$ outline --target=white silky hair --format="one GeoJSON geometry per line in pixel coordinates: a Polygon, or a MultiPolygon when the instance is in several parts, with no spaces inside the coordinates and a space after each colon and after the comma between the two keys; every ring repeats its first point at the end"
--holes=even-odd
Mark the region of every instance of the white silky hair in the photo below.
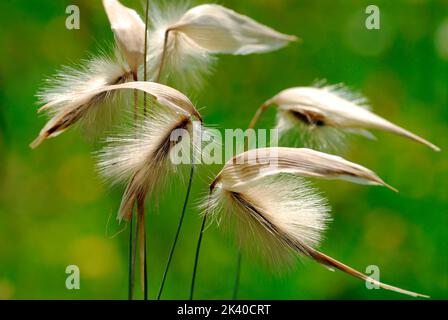
{"type": "Polygon", "coordinates": [[[297,175],[303,177],[311,177],[325,179],[333,179],[346,180],[356,183],[385,186],[395,191],[397,190],[386,183],[374,172],[365,167],[346,160],[341,157],[325,153],[310,149],[302,148],[269,147],[271,148],[263,148],[253,149],[238,155],[228,161],[213,182],[212,186],[220,182],[228,189],[237,192],[244,189],[245,185],[256,181],[264,177],[287,173],[297,175]]]}
{"type": "MultiPolygon", "coordinates": [[[[304,180],[286,172],[284,167],[275,175],[267,175],[258,180],[256,172],[248,172],[254,169],[261,169],[261,166],[244,167],[239,172],[232,170],[234,158],[224,168],[211,185],[210,193],[201,206],[205,215],[209,215],[220,224],[233,227],[237,234],[240,246],[248,246],[250,254],[256,251],[262,253],[273,270],[277,272],[289,262],[289,267],[294,260],[295,253],[312,259],[333,271],[337,269],[363,281],[372,283],[384,289],[416,297],[428,297],[428,296],[386,284],[370,277],[359,271],[317,250],[319,244],[330,220],[330,210],[326,198],[319,194],[304,180]],[[247,183],[234,184],[223,180],[243,180],[247,183]],[[226,167],[232,171],[230,175],[225,173],[226,167]]],[[[330,177],[335,175],[343,167],[352,167],[354,173],[360,170],[359,174],[366,170],[358,165],[351,164],[339,157],[324,154],[311,150],[301,150],[310,157],[315,158],[316,162],[311,168],[304,163],[300,165],[309,170],[310,175],[328,172],[330,177]],[[334,162],[333,166],[326,161],[334,162]],[[318,160],[321,156],[324,162],[318,160]],[[329,166],[326,170],[325,163],[329,166]]],[[[377,181],[378,179],[372,172],[366,174],[377,181]]],[[[244,158],[254,151],[250,151],[239,156],[244,158]]],[[[353,182],[359,182],[357,174],[353,182]]],[[[286,153],[293,151],[284,149],[286,153]]],[[[339,178],[344,179],[345,173],[339,178]]],[[[350,175],[350,181],[355,176],[350,175]]]]}
{"type": "Polygon", "coordinates": [[[231,227],[236,233],[239,246],[254,249],[267,258],[268,265],[276,266],[289,263],[294,255],[293,251],[287,242],[291,240],[314,248],[318,246],[330,220],[330,208],[326,199],[315,190],[307,180],[291,175],[282,175],[274,177],[270,176],[251,184],[246,185],[244,190],[237,193],[224,188],[222,184],[218,184],[208,200],[208,197],[201,206],[206,211],[220,224],[231,227]],[[277,232],[273,232],[273,228],[267,226],[272,225],[277,232]],[[239,197],[245,200],[240,202],[239,197]],[[255,207],[257,213],[253,212],[255,207]]]}
{"type": "Polygon", "coordinates": [[[110,182],[114,184],[125,182],[131,177],[134,172],[142,168],[150,157],[170,132],[169,130],[178,119],[180,114],[172,111],[163,109],[162,112],[150,112],[142,124],[138,125],[127,133],[115,136],[110,136],[105,139],[105,147],[97,154],[98,158],[98,166],[100,174],[110,182]]]}
{"type": "Polygon", "coordinates": [[[297,87],[284,90],[271,99],[266,103],[278,105],[277,120],[277,126],[283,137],[292,135],[287,134],[300,123],[302,131],[303,145],[325,150],[337,149],[345,144],[345,138],[350,134],[362,135],[370,139],[376,139],[367,129],[382,130],[400,135],[426,145],[436,151],[441,151],[437,146],[405,129],[398,126],[372,112],[365,98],[358,94],[352,92],[341,84],[337,85],[310,87],[297,87]],[[320,125],[312,120],[321,121],[320,125]]]}
{"type": "Polygon", "coordinates": [[[77,66],[65,66],[55,75],[46,79],[44,87],[37,94],[40,104],[46,105],[51,103],[51,107],[43,109],[53,114],[64,108],[63,102],[75,101],[81,94],[87,94],[100,88],[109,85],[117,79],[124,76],[130,76],[130,70],[116,49],[113,54],[102,53],[98,56],[87,59],[77,66]]]}
{"type": "MultiPolygon", "coordinates": [[[[37,95],[40,104],[44,105],[38,112],[45,111],[52,118],[56,118],[67,113],[73,112],[78,108],[83,108],[87,104],[87,108],[83,109],[79,120],[88,135],[96,136],[112,125],[119,114],[119,108],[125,106],[122,91],[117,91],[109,92],[97,95],[95,91],[113,84],[122,83],[132,80],[129,68],[117,51],[113,55],[101,54],[100,56],[85,60],[79,67],[63,67],[54,77],[48,78],[45,82],[45,86],[37,95]]],[[[56,134],[50,135],[49,137],[57,135],[56,134]]]]}
{"type": "MultiPolygon", "coordinates": [[[[350,129],[341,127],[324,125],[323,126],[311,125],[297,119],[291,112],[292,105],[287,104],[278,106],[276,127],[279,131],[280,139],[284,142],[296,146],[302,146],[322,151],[337,153],[343,153],[347,146],[347,141],[350,134],[360,135],[373,140],[377,138],[368,131],[360,129],[350,129]]],[[[327,85],[325,81],[317,81],[313,87],[324,91],[332,93],[339,97],[364,109],[371,110],[368,100],[361,94],[351,90],[342,84],[327,85]]]]}
{"type": "Polygon", "coordinates": [[[200,125],[194,125],[189,114],[178,109],[174,109],[153,105],[151,111],[143,122],[131,131],[127,133],[107,138],[105,147],[96,154],[98,161],[97,167],[100,174],[106,181],[113,185],[124,183],[128,183],[119,211],[118,219],[128,219],[133,203],[132,199],[139,196],[146,197],[147,194],[157,199],[158,190],[162,190],[166,187],[170,174],[177,173],[182,180],[184,171],[183,164],[176,164],[171,161],[171,154],[174,144],[193,153],[191,159],[200,152],[202,140],[192,138],[196,136],[201,137],[207,130],[200,125]],[[185,130],[181,132],[181,139],[176,142],[171,140],[171,133],[177,128],[185,130]]]}
{"type": "Polygon", "coordinates": [[[343,130],[337,128],[325,126],[321,127],[310,125],[303,122],[294,117],[290,112],[279,107],[277,114],[276,128],[278,130],[281,143],[298,147],[305,147],[321,151],[336,153],[340,153],[344,151],[346,147],[347,133],[343,130]]]}
{"type": "Polygon", "coordinates": [[[256,53],[264,53],[278,50],[293,41],[297,41],[297,37],[283,34],[276,31],[228,8],[215,4],[204,4],[189,8],[188,2],[178,4],[171,4],[160,7],[153,3],[150,12],[152,25],[150,29],[150,40],[147,59],[150,67],[150,74],[158,74],[158,70],[161,64],[166,33],[169,29],[167,44],[167,50],[164,63],[163,80],[174,79],[177,87],[186,88],[197,87],[201,85],[203,77],[211,72],[216,54],[246,55],[256,53]]]}
{"type": "MultiPolygon", "coordinates": [[[[193,89],[202,87],[204,81],[204,77],[212,73],[216,58],[211,55],[204,49],[197,45],[182,33],[172,32],[168,36],[167,49],[163,71],[160,80],[165,83],[174,84],[181,89],[193,89]]],[[[154,80],[158,73],[162,58],[163,53],[166,30],[177,22],[188,10],[190,6],[188,2],[179,2],[175,4],[162,4],[152,0],[149,12],[149,20],[150,22],[148,38],[151,39],[148,44],[148,53],[147,57],[148,71],[151,80],[154,80]]]]}
{"type": "Polygon", "coordinates": [[[144,61],[145,43],[145,24],[136,11],[126,7],[116,0],[103,0],[103,4],[111,26],[111,28],[114,34],[117,46],[121,51],[132,71],[136,72],[140,64],[144,61]]]}

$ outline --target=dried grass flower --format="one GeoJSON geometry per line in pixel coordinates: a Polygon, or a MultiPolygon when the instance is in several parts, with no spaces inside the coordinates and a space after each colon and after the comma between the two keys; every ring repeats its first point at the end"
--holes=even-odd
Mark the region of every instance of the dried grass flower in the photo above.
{"type": "Polygon", "coordinates": [[[114,34],[117,45],[126,59],[128,64],[132,71],[136,74],[139,66],[143,63],[145,56],[145,24],[136,11],[126,7],[116,0],[103,0],[103,5],[111,25],[111,28],[114,34]]]}
{"type": "Polygon", "coordinates": [[[208,73],[214,54],[222,54],[245,55],[255,53],[263,53],[273,51],[283,47],[292,41],[296,41],[298,37],[282,34],[248,17],[216,4],[204,4],[189,9],[185,3],[175,6],[170,4],[161,9],[154,4],[150,11],[152,24],[150,35],[149,53],[148,58],[150,69],[150,74],[158,74],[156,81],[160,78],[163,68],[165,78],[173,76],[178,78],[179,82],[200,85],[203,73],[208,73]]]}
{"type": "Polygon", "coordinates": [[[81,122],[89,136],[95,136],[101,133],[113,123],[119,113],[117,107],[125,105],[124,100],[120,99],[119,91],[112,92],[104,91],[104,88],[109,86],[137,80],[138,67],[144,60],[144,47],[145,25],[136,12],[124,6],[118,0],[103,0],[103,4],[110,22],[114,33],[117,47],[113,56],[104,54],[83,62],[79,67],[63,67],[61,71],[46,81],[46,87],[38,93],[39,103],[44,105],[37,112],[45,111],[50,115],[50,119],[43,128],[38,137],[30,144],[31,148],[36,148],[46,139],[57,136],[76,123],[81,122]]]}
{"type": "Polygon", "coordinates": [[[277,126],[282,136],[301,138],[302,143],[310,147],[326,150],[337,149],[344,144],[345,136],[349,134],[359,134],[371,139],[375,137],[367,130],[374,129],[393,133],[421,143],[436,151],[441,151],[438,147],[426,140],[403,128],[396,125],[372,112],[367,104],[366,99],[351,92],[341,85],[319,87],[297,87],[284,90],[267,101],[261,106],[251,124],[253,126],[261,112],[272,105],[277,105],[277,126]]]}
{"type": "Polygon", "coordinates": [[[48,138],[55,137],[76,123],[80,122],[90,135],[96,135],[111,125],[118,114],[118,108],[123,106],[125,100],[120,96],[120,92],[110,92],[103,89],[113,85],[125,83],[132,80],[132,72],[116,51],[112,58],[104,55],[85,62],[80,68],[65,67],[54,77],[47,80],[47,87],[38,94],[39,100],[43,105],[37,112],[45,112],[51,117],[30,146],[35,148],[48,138]]]}
{"type": "MultiPolygon", "coordinates": [[[[156,103],[141,125],[137,125],[130,133],[106,138],[107,145],[98,153],[98,165],[101,175],[114,184],[122,182],[127,183],[118,214],[118,220],[130,219],[135,203],[143,202],[148,194],[155,195],[155,189],[164,185],[169,174],[177,170],[177,166],[172,160],[172,153],[174,148],[185,150],[190,148],[194,150],[191,160],[200,151],[202,139],[192,139],[192,137],[202,137],[202,126],[192,122],[196,119],[202,121],[198,112],[188,98],[176,90],[159,84],[146,82],[133,82],[125,85],[129,89],[137,89],[144,90],[153,97],[156,103]],[[174,140],[172,134],[178,134],[174,140]]],[[[123,89],[124,85],[114,86],[123,89]]]]}
{"type": "Polygon", "coordinates": [[[386,185],[375,173],[363,167],[338,157],[307,149],[281,148],[268,148],[248,151],[230,160],[212,183],[210,196],[206,203],[206,213],[227,224],[232,223],[236,227],[240,245],[244,246],[250,243],[271,261],[275,265],[289,260],[296,253],[309,257],[331,269],[338,269],[362,280],[368,281],[385,289],[413,296],[424,296],[419,294],[384,284],[320,252],[316,248],[320,242],[329,220],[329,207],[326,199],[300,177],[317,177],[327,179],[341,179],[370,184],[386,185]]]}

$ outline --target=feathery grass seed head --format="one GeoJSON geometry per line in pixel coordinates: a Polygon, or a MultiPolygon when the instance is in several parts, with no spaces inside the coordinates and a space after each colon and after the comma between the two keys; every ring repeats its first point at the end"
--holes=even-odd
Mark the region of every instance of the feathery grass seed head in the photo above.
{"type": "Polygon", "coordinates": [[[48,138],[55,137],[79,121],[89,134],[94,136],[99,134],[113,123],[118,113],[118,107],[123,105],[119,90],[112,92],[103,89],[109,86],[123,83],[133,80],[130,70],[117,52],[113,57],[102,56],[88,61],[79,69],[68,67],[63,68],[56,76],[46,81],[47,86],[38,93],[39,100],[43,105],[38,112],[45,111],[51,118],[45,125],[36,139],[31,145],[33,149],[48,138]]]}
{"type": "Polygon", "coordinates": [[[149,54],[147,58],[150,67],[149,74],[158,74],[161,69],[166,66],[162,76],[166,79],[175,77],[184,86],[186,84],[199,86],[204,75],[209,73],[214,54],[222,54],[245,55],[255,53],[263,53],[273,51],[282,48],[292,41],[296,41],[297,37],[282,34],[243,15],[219,5],[213,4],[204,4],[189,9],[185,3],[176,6],[171,4],[159,9],[155,4],[150,11],[152,24],[150,34],[151,42],[148,50],[149,54]]]}
{"type": "Polygon", "coordinates": [[[304,138],[312,137],[304,141],[305,145],[328,150],[329,147],[337,148],[342,142],[345,135],[351,133],[359,134],[369,138],[375,138],[367,130],[372,129],[386,131],[400,135],[424,144],[436,151],[441,151],[438,147],[418,136],[406,130],[373,113],[368,106],[365,99],[352,93],[339,84],[335,86],[313,87],[297,87],[284,90],[265,103],[270,105],[274,104],[278,106],[277,127],[283,135],[295,127],[294,123],[304,130],[304,138]]]}
{"type": "Polygon", "coordinates": [[[114,33],[117,45],[126,59],[129,66],[133,72],[137,71],[139,65],[143,63],[144,59],[145,45],[145,25],[143,21],[136,11],[128,8],[123,5],[117,0],[103,0],[103,5],[111,25],[111,28],[114,33]]]}

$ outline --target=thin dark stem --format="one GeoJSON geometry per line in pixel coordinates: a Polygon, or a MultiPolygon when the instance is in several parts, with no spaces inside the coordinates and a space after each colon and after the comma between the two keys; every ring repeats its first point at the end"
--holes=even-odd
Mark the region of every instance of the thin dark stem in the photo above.
{"type": "Polygon", "coordinates": [[[146,247],[146,227],[145,220],[146,219],[142,218],[143,228],[142,232],[143,234],[143,298],[144,300],[148,300],[148,267],[146,247]]]}
{"type": "Polygon", "coordinates": [[[189,300],[193,300],[195,284],[196,276],[197,269],[200,251],[203,234],[207,218],[208,212],[208,208],[210,204],[210,200],[211,192],[208,201],[207,208],[202,221],[199,237],[197,245],[193,271],[190,291],[190,295],[189,300]]]}
{"type": "Polygon", "coordinates": [[[129,251],[128,270],[128,300],[133,300],[133,290],[134,284],[133,263],[133,217],[132,215],[129,224],[130,228],[129,247],[129,251]]]}
{"type": "Polygon", "coordinates": [[[239,287],[240,281],[241,267],[242,257],[242,253],[240,249],[238,251],[237,262],[236,273],[234,287],[232,298],[232,300],[236,300],[237,298],[239,287]]]}
{"type": "Polygon", "coordinates": [[[144,232],[144,300],[148,300],[148,281],[147,262],[147,244],[146,227],[145,225],[144,232]]]}
{"type": "MultiPolygon", "coordinates": [[[[128,299],[133,300],[134,287],[135,277],[135,261],[136,241],[133,236],[133,212],[130,221],[130,227],[129,250],[129,261],[128,265],[129,269],[128,271],[129,275],[128,284],[129,282],[128,293],[128,299]]],[[[138,102],[138,91],[134,89],[134,121],[137,122],[138,102]]],[[[134,81],[138,81],[138,75],[137,70],[133,70],[132,75],[134,81]]],[[[136,236],[137,238],[138,231],[136,226],[136,236]]]]}
{"type": "MultiPolygon", "coordinates": [[[[145,36],[144,47],[145,45],[144,52],[144,61],[143,59],[144,67],[144,80],[146,83],[147,79],[147,63],[148,43],[148,29],[149,9],[149,0],[147,0],[146,6],[145,19],[145,36]]],[[[147,108],[147,104],[146,97],[147,95],[145,91],[144,94],[144,101],[143,99],[144,107],[143,109],[144,115],[146,118],[147,108]]]]}
{"type": "MultiPolygon", "coordinates": [[[[132,236],[132,221],[131,224],[131,228],[130,249],[130,261],[132,261],[130,276],[130,291],[129,295],[132,299],[134,284],[136,255],[137,247],[137,240],[139,236],[139,232],[141,238],[140,245],[144,247],[139,249],[143,252],[143,257],[139,257],[142,259],[141,264],[143,268],[143,282],[144,300],[148,300],[147,261],[147,247],[146,240],[147,236],[144,216],[140,216],[140,213],[144,211],[144,203],[138,200],[137,204],[139,217],[138,215],[136,230],[136,238],[134,242],[132,236]]],[[[146,5],[144,45],[144,55],[143,59],[144,69],[144,81],[147,81],[147,54],[148,32],[149,0],[148,0],[146,5]]],[[[134,120],[137,121],[138,117],[138,91],[134,89],[134,120]]],[[[144,104],[143,110],[145,118],[147,111],[146,93],[145,91],[143,100],[144,104]]],[[[138,71],[133,69],[133,80],[138,82],[138,71]]]]}
{"type": "Polygon", "coordinates": [[[262,104],[257,110],[250,123],[248,129],[254,129],[260,117],[264,112],[270,105],[269,102],[265,102],[267,103],[262,104]]]}
{"type": "Polygon", "coordinates": [[[135,284],[135,275],[136,267],[137,247],[137,241],[139,236],[138,223],[138,216],[137,219],[135,227],[135,235],[131,240],[132,247],[131,258],[131,284],[132,296],[133,296],[135,284]]]}
{"type": "Polygon", "coordinates": [[[168,271],[171,263],[178,239],[182,226],[187,206],[191,190],[194,172],[194,164],[192,164],[190,174],[189,181],[187,189],[186,198],[185,198],[183,207],[182,211],[173,243],[171,249],[165,269],[162,280],[159,292],[156,300],[160,300],[163,290],[168,271]]]}
{"type": "Polygon", "coordinates": [[[160,82],[161,77],[162,73],[165,63],[166,57],[166,53],[168,41],[169,34],[171,30],[169,28],[165,33],[163,50],[161,59],[158,72],[156,79],[156,82],[160,82]]]}
{"type": "Polygon", "coordinates": [[[144,199],[137,199],[137,210],[138,218],[137,220],[139,232],[140,254],[140,270],[142,275],[142,284],[144,297],[144,301],[148,299],[148,292],[147,269],[147,263],[146,228],[145,220],[144,203],[144,199]]]}
{"type": "MultiPolygon", "coordinates": [[[[134,92],[134,121],[137,122],[138,116],[138,90],[135,89],[134,92]]],[[[132,72],[134,81],[138,81],[138,75],[137,70],[136,70],[132,72]]]]}
{"type": "MultiPolygon", "coordinates": [[[[238,249],[237,262],[234,287],[233,291],[232,300],[236,300],[238,294],[241,272],[241,266],[242,254],[240,249],[238,249]]],[[[253,129],[254,129],[258,121],[261,116],[271,104],[269,100],[268,102],[263,103],[257,110],[255,114],[251,120],[249,125],[248,130],[253,129]]],[[[248,135],[246,140],[245,141],[245,151],[248,151],[250,146],[249,135],[248,135]]]]}

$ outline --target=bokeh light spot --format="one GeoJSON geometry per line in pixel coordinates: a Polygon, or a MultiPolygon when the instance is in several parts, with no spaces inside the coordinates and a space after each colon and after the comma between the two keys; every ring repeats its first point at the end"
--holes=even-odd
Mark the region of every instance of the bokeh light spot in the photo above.
{"type": "Polygon", "coordinates": [[[401,245],[405,240],[408,233],[408,225],[398,214],[385,209],[376,210],[367,215],[366,219],[365,242],[371,247],[377,251],[388,252],[392,252],[400,248],[401,245]]]}
{"type": "Polygon", "coordinates": [[[358,11],[348,19],[345,29],[344,39],[346,46],[354,52],[361,55],[375,57],[380,55],[387,51],[391,46],[394,40],[394,36],[395,34],[393,25],[394,25],[393,21],[389,21],[385,15],[381,11],[381,29],[377,30],[368,30],[365,26],[365,20],[368,16],[362,11],[358,11]]]}
{"type": "Polygon", "coordinates": [[[441,24],[438,28],[435,35],[435,42],[436,50],[439,56],[443,59],[448,60],[448,18],[446,18],[441,24]]]}
{"type": "Polygon", "coordinates": [[[112,276],[120,270],[121,262],[121,258],[116,248],[111,240],[95,236],[89,236],[80,238],[72,242],[69,248],[69,255],[71,263],[75,264],[80,268],[81,276],[92,279],[107,278],[112,276]]]}

